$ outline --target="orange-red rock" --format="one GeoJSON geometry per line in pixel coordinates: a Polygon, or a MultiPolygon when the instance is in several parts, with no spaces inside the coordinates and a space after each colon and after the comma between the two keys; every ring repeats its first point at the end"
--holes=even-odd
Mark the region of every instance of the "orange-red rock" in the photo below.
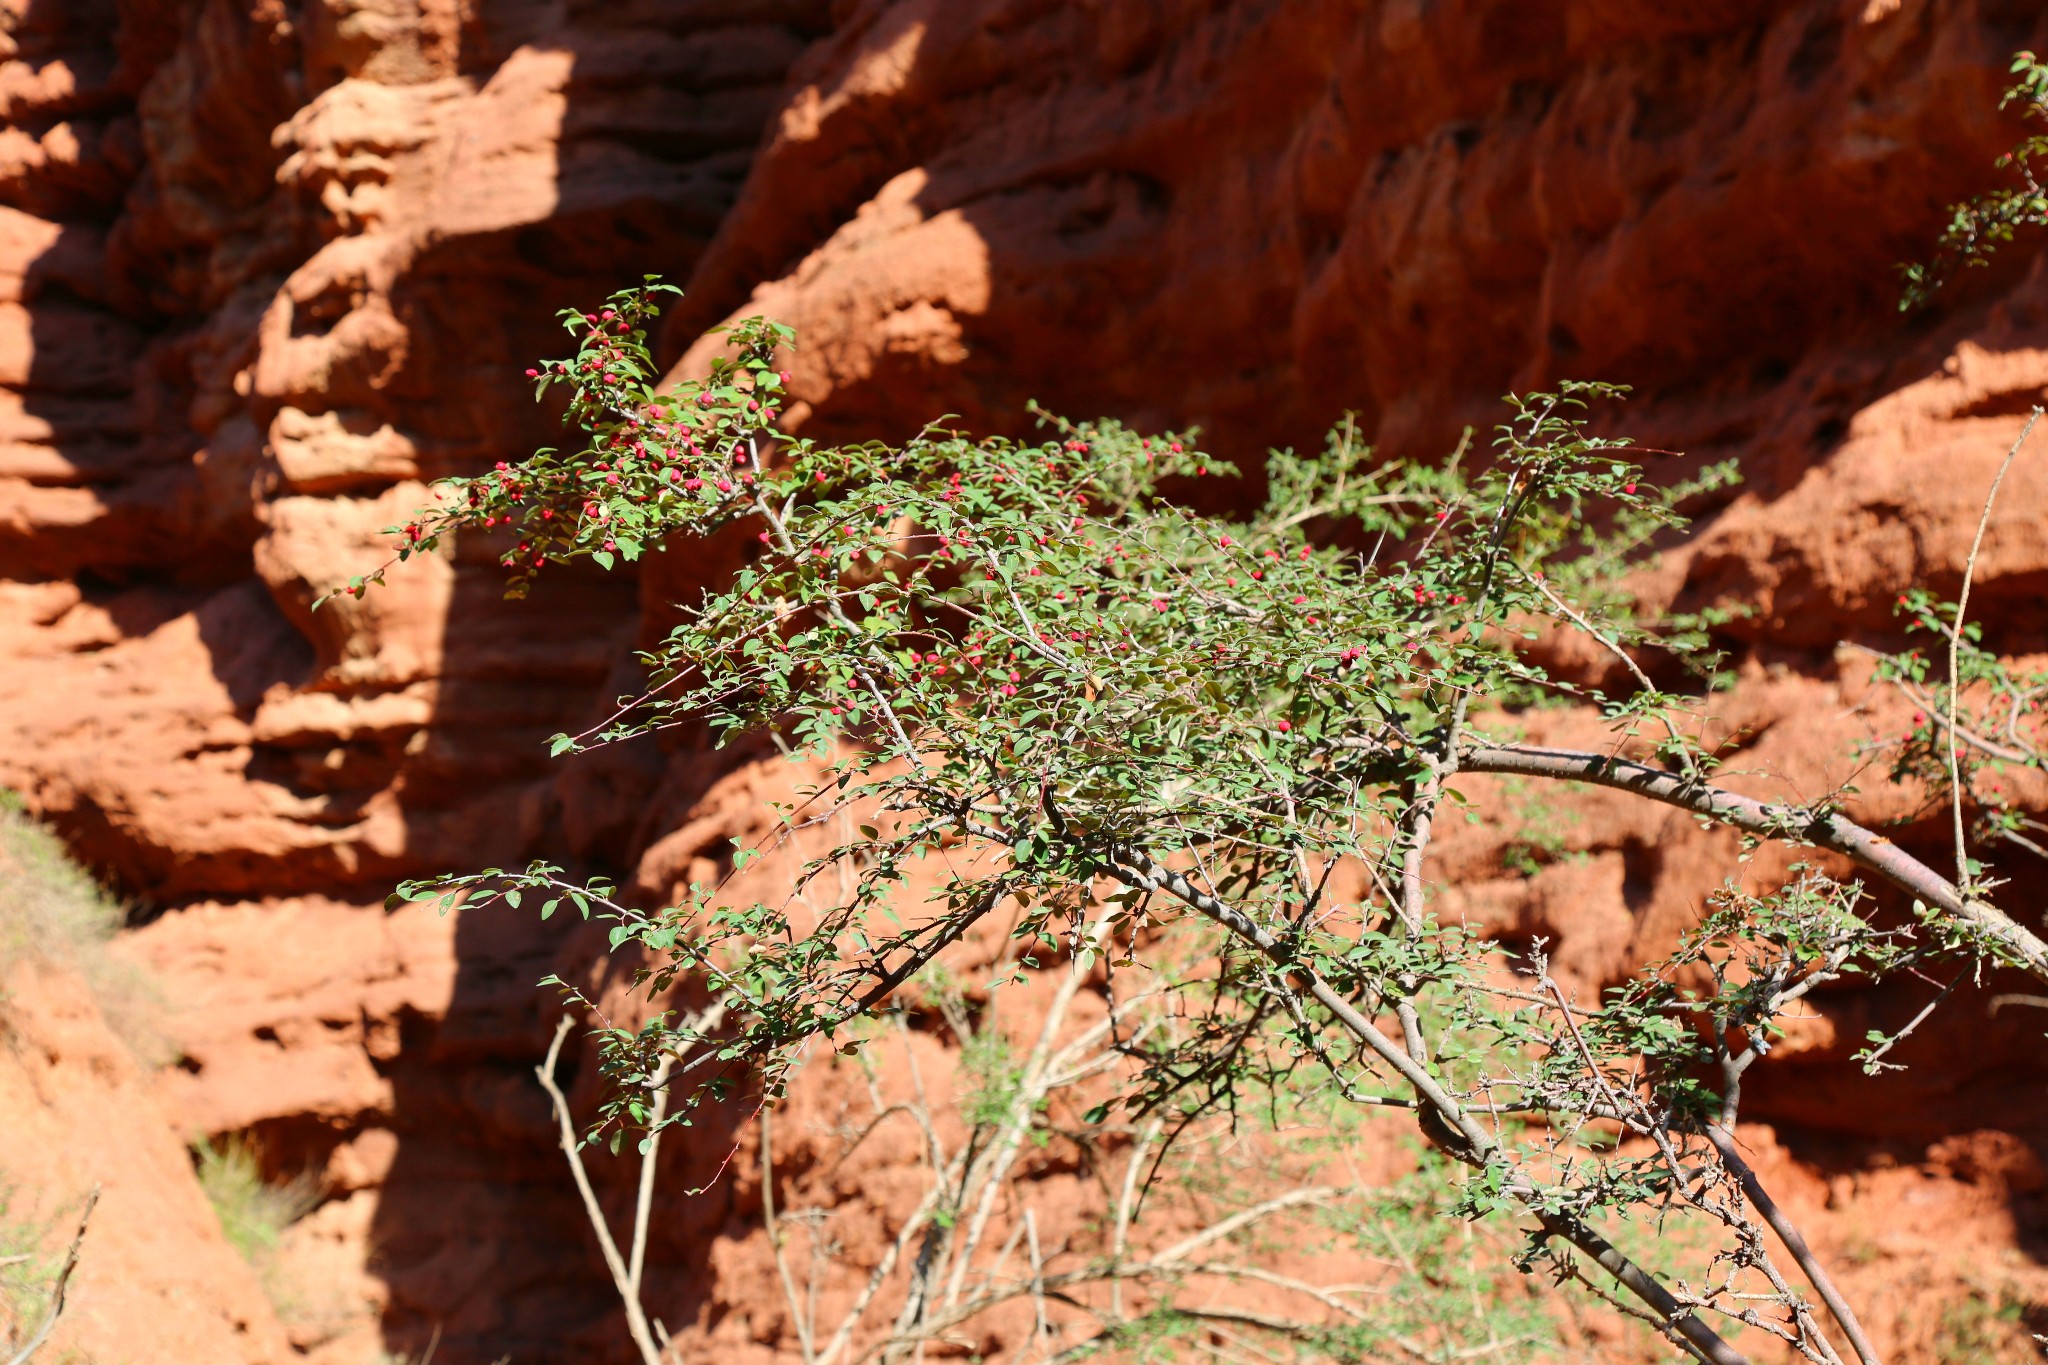
{"type": "MultiPolygon", "coordinates": [[[[760,789],[787,781],[678,743],[549,767],[540,744],[627,685],[626,648],[734,551],[658,561],[635,583],[567,575],[516,609],[498,603],[488,546],[400,570],[365,602],[311,602],[379,562],[380,535],[437,475],[519,456],[550,434],[518,371],[562,343],[549,314],[655,269],[692,284],[667,343],[684,368],[704,363],[703,328],[754,307],[801,327],[790,421],[812,435],[896,436],[948,411],[978,429],[1019,429],[1024,399],[1151,424],[1203,424],[1229,453],[1311,440],[1345,408],[1390,452],[1427,456],[1494,415],[1499,392],[1575,375],[1636,385],[1624,425],[1689,460],[1740,456],[1748,479],[1646,583],[1653,602],[1754,608],[1726,632],[1741,673],[1722,715],[1747,729],[1742,781],[1811,792],[1854,775],[1849,746],[1899,723],[1838,640],[1884,638],[1901,588],[1957,581],[1989,473],[2048,384],[2048,271],[2024,243],[1924,318],[1894,315],[1892,262],[1914,255],[2017,129],[1994,108],[2007,53],[2048,43],[2048,18],[2029,0],[1340,1],[1059,5],[973,0],[633,0],[619,5],[255,0],[4,0],[0,92],[0,783],[18,788],[155,919],[127,945],[168,981],[187,1066],[159,1087],[180,1132],[255,1128],[280,1162],[315,1162],[335,1184],[292,1255],[336,1294],[293,1339],[335,1365],[440,1339],[439,1362],[622,1358],[623,1341],[528,1072],[546,1042],[535,978],[592,970],[597,941],[504,915],[445,921],[375,908],[398,876],[548,853],[667,887],[759,816],[760,789]]],[[[1845,1060],[1869,1019],[1898,1020],[1905,994],[1843,992],[1752,1086],[1761,1144],[1859,1287],[1902,1305],[1879,1329],[1907,1360],[1933,1360],[1953,1241],[1983,1258],[2033,1244],[2043,1215],[2028,1156],[2046,1139],[2032,1017],[1962,996],[1921,1038],[1922,1056],[1962,1058],[1872,1090],[1845,1060]]],[[[1591,799],[1562,832],[1572,856],[1521,877],[1485,830],[1446,843],[1444,901],[1511,936],[1555,935],[1560,965],[1590,986],[1670,937],[1729,858],[1683,821],[1591,799]]],[[[692,1352],[764,1351],[775,1338],[755,1203],[728,1188],[676,1212],[653,1281],[692,1352]]],[[[2042,647],[2044,465],[2027,459],[2010,478],[1978,575],[1982,620],[2001,649],[2042,647]]],[[[1905,797],[1859,775],[1872,807],[1900,813],[1905,797]]],[[[709,1170],[723,1135],[675,1160],[709,1170]]]]}

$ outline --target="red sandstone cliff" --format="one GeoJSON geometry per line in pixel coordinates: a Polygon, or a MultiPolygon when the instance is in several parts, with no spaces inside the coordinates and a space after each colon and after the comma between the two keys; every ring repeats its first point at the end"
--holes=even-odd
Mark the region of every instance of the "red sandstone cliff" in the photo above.
{"type": "MultiPolygon", "coordinates": [[[[2014,134],[1994,109],[2005,55],[2048,36],[2031,0],[1128,2],[570,0],[6,0],[0,143],[0,774],[155,918],[125,945],[164,981],[185,1060],[158,1088],[182,1129],[259,1132],[279,1166],[320,1165],[335,1196],[298,1231],[299,1256],[345,1302],[298,1334],[324,1360],[421,1347],[438,1325],[442,1363],[613,1358],[624,1346],[528,1071],[546,1039],[535,978],[588,963],[596,945],[505,916],[447,921],[379,908],[394,877],[547,850],[664,886],[757,815],[757,775],[697,752],[641,749],[552,769],[536,741],[614,693],[643,615],[719,566],[672,555],[642,582],[570,577],[507,609],[487,564],[417,564],[367,600],[310,613],[311,597],[383,558],[378,532],[437,475],[519,455],[549,435],[518,370],[555,344],[550,313],[650,270],[691,284],[669,340],[684,367],[697,334],[730,313],[765,309],[803,329],[791,418],[811,433],[897,435],[944,411],[984,428],[1015,427],[1024,398],[1151,423],[1203,423],[1228,450],[1309,439],[1347,407],[1391,450],[1428,453],[1513,386],[1571,374],[1637,385],[1627,425],[1653,445],[1742,459],[1749,481],[1658,580],[1675,602],[1745,601],[1743,686],[1725,709],[1750,725],[1756,781],[1819,785],[1887,714],[1835,642],[1888,628],[1887,602],[1909,582],[1954,583],[1992,465],[2048,382],[2048,280],[2035,249],[1971,279],[1932,317],[1896,317],[1891,277],[2014,134]]],[[[1845,1051],[1890,997],[1851,998],[1756,1086],[1789,1174],[1836,1241],[1890,1209],[1967,1236],[1900,1235],[1847,1277],[1887,1297],[1887,1337],[1935,1360],[1939,1313],[1978,1274],[2044,1303],[2036,1146],[2048,1138],[2034,1023],[1963,1000],[1921,1044],[1965,1059],[1873,1093],[1852,1088],[1845,1051]]],[[[1477,839],[1455,852],[1456,898],[1511,933],[1551,932],[1594,978],[1679,923],[1713,851],[1686,826],[1590,804],[1569,836],[1586,858],[1521,882],[1477,839]]],[[[678,1212],[656,1252],[655,1297],[711,1359],[777,1340],[753,1198],[732,1185],[678,1212]]],[[[1978,584],[2000,647],[2043,649],[2048,462],[2016,470],[1978,584]]]]}

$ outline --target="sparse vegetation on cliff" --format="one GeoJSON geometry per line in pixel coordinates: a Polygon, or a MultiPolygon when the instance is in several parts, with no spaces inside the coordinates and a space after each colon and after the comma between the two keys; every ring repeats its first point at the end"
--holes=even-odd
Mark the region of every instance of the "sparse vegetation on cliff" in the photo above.
{"type": "Polygon", "coordinates": [[[72,860],[57,837],[27,815],[18,796],[0,790],[0,968],[31,956],[95,971],[103,949],[123,922],[120,907],[72,860]]]}
{"type": "MultiPolygon", "coordinates": [[[[0,790],[0,977],[16,962],[43,961],[76,973],[89,988],[103,1016],[141,1061],[161,1062],[166,1049],[156,1022],[156,996],[145,974],[108,952],[113,939],[125,919],[123,909],[66,850],[56,835],[29,816],[16,795],[0,790]]],[[[4,1016],[4,996],[0,996],[0,1016],[4,1016]]]]}
{"type": "Polygon", "coordinates": [[[275,1258],[282,1233],[320,1203],[321,1193],[316,1181],[305,1177],[280,1182],[267,1179],[256,1143],[246,1136],[231,1135],[218,1141],[202,1141],[193,1148],[198,1183],[216,1213],[228,1243],[259,1272],[274,1299],[281,1288],[275,1282],[275,1258]]]}

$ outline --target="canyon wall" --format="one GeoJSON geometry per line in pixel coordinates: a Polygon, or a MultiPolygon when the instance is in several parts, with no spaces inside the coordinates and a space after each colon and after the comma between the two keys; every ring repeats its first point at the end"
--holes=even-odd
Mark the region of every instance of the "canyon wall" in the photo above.
{"type": "MultiPolygon", "coordinates": [[[[280,1172],[317,1167],[332,1197],[293,1233],[300,1266],[326,1296],[290,1327],[297,1350],[337,1363],[435,1346],[440,1363],[624,1359],[625,1343],[530,1073],[548,1037],[539,976],[592,970],[597,941],[519,918],[381,909],[397,877],[547,854],[663,892],[762,818],[760,755],[647,745],[551,766],[540,741],[616,695],[663,607],[731,562],[728,547],[656,557],[639,579],[566,573],[507,606],[485,553],[410,564],[362,602],[311,602],[386,557],[382,535],[438,476],[520,457],[551,434],[520,370],[563,343],[551,315],[651,271],[689,284],[664,338],[669,362],[701,366],[706,327],[757,310],[799,326],[790,425],[817,436],[899,436],[946,412],[981,430],[1019,430],[1025,400],[1147,424],[1200,424],[1225,454],[1309,442],[1348,409],[1388,452],[1426,457],[1493,419],[1503,390],[1577,376],[1635,385],[1625,425],[1684,467],[1736,455],[1747,477],[1647,585],[1655,603],[1749,607],[1728,630],[1742,682],[1719,710],[1748,729],[1741,767],[1757,791],[1819,790],[1854,773],[1853,745],[1899,723],[1840,640],[1884,638],[1903,587],[1955,585],[1992,471],[2048,382],[2048,273],[2024,245],[1920,316],[1896,314],[1894,262],[1923,253],[1948,201],[1982,186],[2017,127],[1996,108],[2007,56],[2048,36],[2032,0],[1295,0],[726,0],[4,0],[0,142],[0,775],[138,907],[124,950],[162,981],[181,1058],[156,1088],[181,1133],[256,1132],[280,1172]]],[[[1944,1307],[1975,1291],[2042,1303],[2038,1145],[2048,1135],[2035,1023],[1964,994],[1913,1045],[1957,1062],[1862,1087],[1846,1059],[1868,1022],[1909,1016],[1909,995],[1869,991],[1823,1002],[1827,1025],[1764,1069],[1751,1104],[1816,1218],[1889,1229],[1848,1278],[1889,1296],[1885,1338],[1933,1361],[1944,1307]]],[[[1590,983],[1679,926],[1731,852],[1690,828],[1589,801],[1565,834],[1576,859],[1518,878],[1480,834],[1452,842],[1446,900],[1509,935],[1549,934],[1590,983]]],[[[655,1246],[651,1300],[698,1359],[790,1345],[764,1292],[758,1197],[740,1178],[678,1209],[655,1246]]],[[[2009,653],[2046,649],[2048,459],[2016,467],[1977,578],[1990,640],[2009,653]]],[[[1863,777],[1873,811],[1903,811],[1901,795],[1863,777]]],[[[716,1133],[681,1168],[716,1165],[716,1133]]]]}

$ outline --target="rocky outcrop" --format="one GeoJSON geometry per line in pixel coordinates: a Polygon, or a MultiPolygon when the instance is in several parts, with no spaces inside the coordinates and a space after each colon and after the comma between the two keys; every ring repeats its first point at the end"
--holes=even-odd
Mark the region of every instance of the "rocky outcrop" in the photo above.
{"type": "MultiPolygon", "coordinates": [[[[335,1299],[291,1328],[297,1347],[341,1361],[438,1341],[442,1364],[615,1356],[623,1345],[529,1073],[546,1041],[534,979],[590,969],[596,941],[515,920],[380,910],[396,877],[548,853],[665,888],[754,817],[773,772],[681,742],[549,767],[540,741],[625,686],[628,647],[732,550],[657,557],[640,581],[565,574],[516,609],[502,605],[485,550],[409,565],[362,602],[313,600],[385,559],[381,535],[441,475],[518,457],[550,435],[519,370],[560,343],[549,315],[652,270],[691,283],[667,344],[682,369],[705,362],[705,327],[759,309],[801,328],[789,424],[812,436],[897,436],[944,412],[980,429],[1017,429],[1025,398],[1148,424],[1202,424],[1228,453],[1310,441],[1347,408],[1388,452],[1427,456],[1493,416],[1499,392],[1575,375],[1636,385],[1625,425],[1684,462],[1739,456],[1748,480],[1646,584],[1654,603],[1735,602],[1746,781],[1815,790],[1850,776],[1849,745],[1898,725],[1838,640],[1882,637],[1898,590],[1956,582],[1990,471],[2048,384],[2048,281],[2037,250],[2017,249],[1925,317],[1892,312],[1892,276],[2015,133],[1995,107],[2006,54],[2048,40],[2038,5],[2010,0],[1804,0],[1793,2],[1182,0],[1106,5],[940,0],[476,0],[100,0],[7,4],[0,93],[0,783],[18,788],[151,917],[126,947],[167,981],[184,1058],[160,1093],[187,1131],[256,1130],[282,1173],[312,1163],[333,1191],[291,1253],[335,1299]]],[[[2043,1210],[2024,1155],[2047,1138],[2026,1017],[1965,996],[1922,1039],[1966,1058],[1941,1089],[1848,1087],[1864,1017],[1896,1018],[1905,997],[1848,994],[1754,1086],[1817,1216],[1838,1230],[1927,1188],[2001,1249],[2036,1236],[2043,1210]]],[[[1510,877],[1497,840],[1456,844],[1448,898],[1506,935],[1546,934],[1589,983],[1680,923],[1721,852],[1689,828],[1589,802],[1565,833],[1572,859],[1510,877]]],[[[679,1214],[654,1273],[670,1326],[736,1351],[761,1267],[754,1206],[717,1194],[679,1214]]],[[[2009,480],[1977,582],[1992,641],[2013,652],[2041,649],[2048,466],[2026,461],[2009,480]]],[[[1961,1293],[1940,1247],[1887,1231],[1868,1274],[1919,1306],[1961,1293]]],[[[1933,1339],[1903,1307],[1892,1337],[1932,1360],[1933,1339]]]]}
{"type": "MultiPolygon", "coordinates": [[[[67,1305],[49,1350],[60,1357],[173,1365],[202,1360],[282,1365],[294,1356],[276,1314],[250,1268],[228,1244],[195,1179],[181,1129],[154,1092],[149,1074],[103,1017],[77,974],[47,963],[23,961],[4,971],[5,1013],[0,1018],[0,1101],[8,1117],[0,1131],[0,1216],[17,1230],[43,1232],[36,1268],[47,1275],[64,1252],[89,1192],[99,1189],[67,1305]]],[[[16,1323],[18,1343],[42,1324],[36,1320],[16,1323]]]]}
{"type": "Polygon", "coordinates": [[[502,798],[538,776],[529,742],[598,689],[632,629],[631,587],[574,583],[516,621],[496,611],[494,585],[435,567],[375,599],[313,615],[313,598],[384,560],[380,530],[422,497],[422,481],[530,448],[547,434],[519,375],[527,357],[551,346],[551,312],[645,269],[685,274],[728,207],[790,62],[825,21],[805,4],[660,7],[587,16],[543,8],[317,4],[307,10],[210,0],[186,7],[40,7],[16,25],[0,237],[0,371],[11,416],[0,453],[0,555],[19,662],[7,670],[8,750],[45,755],[0,773],[67,821],[93,860],[150,898],[302,890],[373,881],[453,854],[517,846],[502,798]]]}

